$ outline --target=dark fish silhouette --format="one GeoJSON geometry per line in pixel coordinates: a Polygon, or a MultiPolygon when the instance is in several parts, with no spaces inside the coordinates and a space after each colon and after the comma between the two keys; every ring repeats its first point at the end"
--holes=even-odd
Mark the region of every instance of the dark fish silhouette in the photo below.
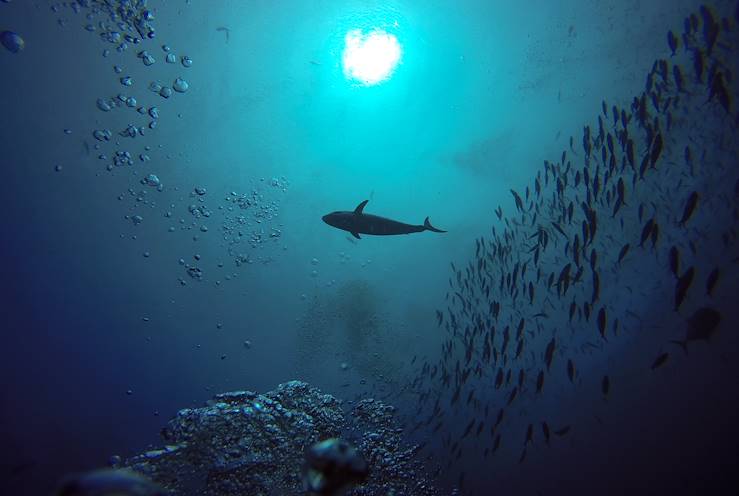
{"type": "Polygon", "coordinates": [[[655,224],[654,218],[650,218],[645,224],[642,231],[640,241],[640,247],[642,247],[647,239],[649,239],[650,236],[655,224]]]}
{"type": "Polygon", "coordinates": [[[515,399],[517,395],[518,391],[518,388],[514,386],[508,398],[507,405],[510,406],[515,399]]]}
{"type": "Polygon", "coordinates": [[[374,215],[363,213],[363,209],[369,200],[365,200],[358,205],[354,211],[336,211],[321,217],[326,224],[350,232],[355,238],[360,239],[359,234],[380,235],[395,235],[429,231],[441,233],[447,232],[436,228],[431,225],[427,216],[423,225],[411,225],[374,215]]]}
{"type": "Polygon", "coordinates": [[[671,51],[671,55],[674,56],[676,51],[678,47],[678,42],[677,38],[672,31],[669,31],[667,36],[668,44],[669,47],[671,51]]]}
{"type": "Polygon", "coordinates": [[[680,92],[684,92],[684,79],[681,68],[676,63],[673,67],[673,79],[675,83],[676,89],[680,92]]]}
{"type": "Polygon", "coordinates": [[[574,384],[574,379],[576,371],[575,368],[574,364],[571,359],[568,359],[567,366],[567,372],[570,382],[574,384]]]}
{"type": "Polygon", "coordinates": [[[517,192],[512,189],[510,191],[512,194],[514,198],[516,206],[519,211],[523,212],[524,208],[523,202],[517,192]]]}
{"type": "Polygon", "coordinates": [[[497,428],[500,424],[502,421],[504,417],[504,408],[501,408],[498,413],[495,424],[494,423],[494,428],[497,428]]]}
{"type": "Polygon", "coordinates": [[[555,434],[556,435],[560,437],[566,435],[570,430],[571,428],[568,424],[560,429],[554,432],[555,434]]]}
{"type": "Polygon", "coordinates": [[[528,445],[529,443],[533,443],[533,424],[529,423],[527,429],[524,443],[524,447],[528,445]]]}
{"type": "Polygon", "coordinates": [[[537,393],[541,393],[543,389],[544,381],[544,372],[542,369],[537,376],[536,391],[537,393]]]}
{"type": "Polygon", "coordinates": [[[545,354],[545,362],[547,366],[547,370],[550,370],[555,350],[556,344],[554,336],[546,347],[545,354]]]}
{"type": "Polygon", "coordinates": [[[660,156],[663,146],[662,136],[658,133],[655,137],[652,144],[651,148],[650,157],[650,163],[651,167],[654,167],[660,156]]]}
{"type": "Polygon", "coordinates": [[[669,353],[665,352],[656,357],[651,366],[651,370],[654,370],[660,367],[666,363],[669,357],[669,353]]]}
{"type": "Polygon", "coordinates": [[[607,316],[605,308],[601,307],[598,313],[597,317],[597,321],[599,332],[602,338],[606,339],[605,335],[607,323],[607,316]]]}
{"type": "Polygon", "coordinates": [[[690,267],[678,280],[676,284],[675,291],[675,310],[677,311],[683,302],[690,286],[694,278],[695,272],[694,267],[690,267]]]}
{"type": "Polygon", "coordinates": [[[687,343],[693,341],[709,341],[716,331],[721,321],[721,314],[715,309],[711,307],[702,307],[687,319],[687,330],[685,339],[680,341],[671,341],[672,343],[680,345],[687,354],[687,343]]]}
{"type": "Polygon", "coordinates": [[[550,429],[546,421],[542,421],[542,428],[546,444],[549,445],[550,437],[550,429]]]}
{"type": "Polygon", "coordinates": [[[226,41],[226,43],[228,43],[230,35],[230,29],[226,27],[218,27],[217,26],[216,31],[223,32],[225,33],[226,41]]]}
{"type": "Polygon", "coordinates": [[[698,202],[698,193],[694,191],[689,197],[684,208],[682,217],[679,222],[679,226],[685,226],[686,222],[690,219],[693,214],[698,202]]]}
{"type": "Polygon", "coordinates": [[[724,80],[723,73],[719,72],[712,78],[708,100],[710,101],[715,97],[727,113],[730,114],[732,104],[731,99],[731,95],[727,89],[724,80]]]}
{"type": "Polygon", "coordinates": [[[694,68],[695,78],[697,82],[702,83],[703,81],[703,75],[705,67],[705,62],[703,54],[701,51],[697,49],[693,51],[693,62],[694,68]]]}
{"type": "Polygon", "coordinates": [[[524,448],[518,462],[520,465],[525,460],[526,456],[527,453],[526,448],[524,448]]]}
{"type": "Polygon", "coordinates": [[[602,380],[601,386],[602,394],[606,400],[608,396],[610,391],[610,381],[609,376],[605,375],[602,380]]]}
{"type": "Polygon", "coordinates": [[[621,249],[618,256],[618,263],[620,264],[625,257],[629,250],[630,246],[630,244],[626,243],[621,249]]]}
{"type": "Polygon", "coordinates": [[[476,422],[476,419],[473,418],[468,424],[465,429],[463,434],[461,438],[464,439],[471,431],[473,427],[476,422]]]}
{"type": "Polygon", "coordinates": [[[679,274],[679,267],[680,261],[678,247],[672,246],[669,252],[669,261],[670,271],[676,276],[674,277],[679,277],[678,272],[679,274]]]}
{"type": "Polygon", "coordinates": [[[716,284],[718,281],[720,275],[720,271],[718,267],[710,273],[706,281],[706,294],[711,297],[716,284]]]}

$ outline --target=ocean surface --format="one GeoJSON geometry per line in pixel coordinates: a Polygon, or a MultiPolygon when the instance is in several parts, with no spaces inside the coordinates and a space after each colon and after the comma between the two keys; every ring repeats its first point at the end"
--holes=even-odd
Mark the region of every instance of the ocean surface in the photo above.
{"type": "Polygon", "coordinates": [[[0,240],[0,494],[51,495],[63,475],[105,467],[113,454],[126,458],[161,443],[160,430],[179,409],[199,406],[217,393],[240,390],[263,392],[296,378],[350,403],[373,397],[396,407],[406,441],[422,446],[418,453],[442,494],[490,495],[625,494],[736,494],[739,481],[739,240],[739,5],[736,1],[650,0],[407,1],[87,0],[70,1],[0,0],[0,164],[3,225],[0,240]],[[346,210],[350,222],[367,213],[415,226],[418,233],[382,236],[334,228],[322,216],[346,210]],[[442,233],[422,229],[426,217],[442,233]],[[349,47],[370,47],[353,59],[349,47]]]}

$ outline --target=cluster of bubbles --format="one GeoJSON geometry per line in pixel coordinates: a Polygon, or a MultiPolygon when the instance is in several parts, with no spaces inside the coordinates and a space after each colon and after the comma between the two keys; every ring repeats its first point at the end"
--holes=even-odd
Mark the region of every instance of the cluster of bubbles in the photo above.
{"type": "MultiPolygon", "coordinates": [[[[120,90],[116,94],[100,96],[96,101],[97,108],[102,114],[125,112],[127,124],[121,129],[98,124],[91,132],[97,158],[105,162],[108,172],[150,162],[151,147],[144,142],[135,150],[142,137],[154,131],[158,126],[161,110],[190,89],[190,84],[181,74],[172,80],[154,76],[144,82],[126,70],[127,64],[141,63],[148,71],[175,65],[185,71],[193,66],[193,61],[187,54],[177,53],[169,44],[153,45],[156,33],[153,23],[155,15],[144,0],[56,2],[51,7],[53,12],[60,15],[70,11],[85,18],[82,26],[86,31],[96,34],[105,46],[101,56],[115,59],[112,69],[120,90]]],[[[233,191],[225,196],[222,204],[210,205],[212,197],[203,186],[194,187],[179,205],[169,204],[164,209],[164,224],[169,232],[192,231],[192,240],[197,241],[203,236],[213,236],[213,232],[219,233],[228,256],[236,267],[254,263],[268,263],[273,260],[268,251],[259,251],[267,246],[279,243],[283,228],[278,219],[282,198],[289,184],[285,177],[255,180],[245,192],[233,191]]],[[[163,192],[165,188],[160,176],[149,170],[131,169],[138,181],[117,199],[132,201],[126,220],[136,226],[151,216],[145,211],[160,209],[150,192],[163,192]]],[[[190,260],[180,259],[179,264],[184,272],[178,279],[183,287],[190,281],[206,281],[201,255],[197,254],[190,260]]],[[[60,17],[58,21],[63,27],[68,21],[60,17]]],[[[234,274],[225,276],[226,281],[234,278],[234,274]]],[[[174,185],[172,191],[181,190],[174,185]]]]}
{"type": "MultiPolygon", "coordinates": [[[[141,47],[157,37],[153,22],[155,17],[146,0],[120,0],[116,1],[80,0],[76,2],[57,2],[51,5],[52,12],[61,16],[71,11],[75,16],[84,15],[83,27],[86,31],[97,34],[106,47],[102,52],[104,58],[118,57],[112,69],[122,88],[117,94],[98,97],[95,103],[99,111],[106,113],[119,109],[130,112],[129,122],[121,130],[95,129],[91,131],[94,142],[93,148],[98,152],[97,158],[107,164],[106,169],[111,171],[117,168],[148,162],[150,146],[135,152],[128,149],[134,144],[124,144],[123,138],[128,140],[144,136],[158,127],[160,111],[156,101],[146,106],[142,102],[152,98],[141,92],[148,88],[160,100],[168,100],[178,93],[188,92],[189,82],[182,77],[176,77],[173,81],[163,82],[154,78],[148,83],[139,83],[124,70],[127,53],[135,51],[135,56],[146,67],[155,66],[156,60],[154,49],[141,47]]],[[[193,60],[187,55],[176,56],[169,45],[163,43],[162,48],[165,63],[174,64],[179,60],[183,70],[192,67],[193,60]]],[[[64,27],[68,21],[60,16],[58,23],[64,27]]]]}
{"type": "Polygon", "coordinates": [[[265,264],[272,260],[271,256],[255,252],[271,244],[279,243],[282,233],[282,225],[278,220],[282,198],[289,185],[288,180],[284,177],[276,177],[269,180],[262,178],[258,181],[252,181],[252,187],[246,192],[242,193],[232,192],[225,197],[225,205],[220,207],[224,214],[221,229],[228,254],[234,261],[237,266],[259,262],[265,264]]]}

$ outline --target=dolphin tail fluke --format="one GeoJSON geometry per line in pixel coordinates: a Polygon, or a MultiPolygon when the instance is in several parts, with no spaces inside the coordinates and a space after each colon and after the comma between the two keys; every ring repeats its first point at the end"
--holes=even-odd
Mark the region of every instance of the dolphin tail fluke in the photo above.
{"type": "Polygon", "coordinates": [[[426,217],[424,222],[424,226],[425,230],[429,230],[430,231],[440,233],[444,233],[448,231],[441,230],[434,227],[430,224],[429,217],[426,217]]]}

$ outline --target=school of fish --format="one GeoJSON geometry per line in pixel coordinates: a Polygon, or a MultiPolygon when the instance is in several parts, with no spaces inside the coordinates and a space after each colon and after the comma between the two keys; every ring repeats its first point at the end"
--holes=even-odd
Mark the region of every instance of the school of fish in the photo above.
{"type": "MultiPolygon", "coordinates": [[[[445,307],[436,311],[436,322],[446,335],[439,357],[412,360],[419,370],[410,387],[419,400],[411,431],[426,430],[440,440],[449,456],[445,469],[451,469],[467,450],[479,450],[483,458],[494,457],[504,443],[514,446],[520,464],[530,451],[569,435],[577,426],[564,418],[540,418],[536,400],[547,393],[547,381],[565,382],[581,394],[608,399],[619,387],[618,380],[606,370],[585,382],[578,371],[578,360],[603,351],[627,332],[639,332],[641,315],[632,305],[646,294],[664,300],[664,312],[677,312],[684,327],[673,330],[654,351],[654,361],[635,366],[640,374],[655,374],[680,348],[686,352],[693,341],[709,341],[721,328],[721,310],[713,300],[723,274],[738,262],[736,252],[739,187],[736,146],[739,115],[734,106],[730,54],[739,33],[739,3],[729,17],[720,18],[706,5],[685,19],[682,33],[668,32],[666,56],[654,62],[643,90],[626,106],[609,105],[604,99],[595,123],[584,126],[581,139],[573,137],[556,162],[547,161],[524,192],[510,190],[516,211],[506,216],[500,206],[494,210],[497,221],[489,235],[475,239],[474,256],[461,268],[452,262],[445,307]],[[724,247],[725,256],[704,257],[701,248],[711,242],[724,247]],[[721,122],[720,132],[702,129],[699,121],[721,122]],[[523,419],[513,423],[524,431],[511,433],[509,418],[523,419]],[[653,276],[643,268],[656,266],[665,270],[653,276]],[[633,277],[644,279],[644,289],[633,284],[633,277]]],[[[465,471],[459,471],[458,486],[464,488],[465,471]]]]}

